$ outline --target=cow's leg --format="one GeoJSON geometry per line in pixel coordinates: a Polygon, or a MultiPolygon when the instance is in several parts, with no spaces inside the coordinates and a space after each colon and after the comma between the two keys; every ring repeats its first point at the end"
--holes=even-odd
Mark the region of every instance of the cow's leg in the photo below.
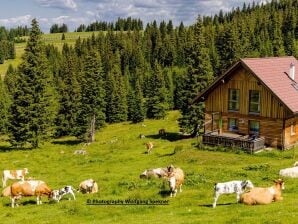
{"type": "Polygon", "coordinates": [[[15,198],[13,197],[11,197],[11,207],[14,208],[15,202],[15,198]]]}
{"type": "Polygon", "coordinates": [[[72,192],[71,193],[72,195],[74,200],[76,200],[75,194],[72,192]]]}
{"type": "Polygon", "coordinates": [[[180,192],[182,192],[182,183],[180,186],[180,192]]]}
{"type": "Polygon", "coordinates": [[[241,202],[240,201],[240,192],[236,192],[236,195],[237,203],[241,202]]]}
{"type": "Polygon", "coordinates": [[[219,193],[215,192],[214,195],[214,197],[213,208],[217,207],[216,206],[216,204],[219,197],[219,193]]]}
{"type": "Polygon", "coordinates": [[[3,188],[7,186],[6,185],[7,180],[3,175],[2,180],[2,184],[3,188]]]}

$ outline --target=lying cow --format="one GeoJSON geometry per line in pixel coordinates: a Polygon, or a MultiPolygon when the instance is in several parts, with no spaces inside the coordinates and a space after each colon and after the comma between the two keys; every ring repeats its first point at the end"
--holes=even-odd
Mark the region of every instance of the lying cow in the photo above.
{"type": "Polygon", "coordinates": [[[29,174],[28,169],[26,168],[21,169],[23,170],[4,170],[3,173],[2,180],[2,184],[3,188],[7,186],[6,185],[8,179],[12,179],[12,180],[16,179],[24,181],[25,175],[29,174]]]}
{"type": "Polygon", "coordinates": [[[237,202],[241,201],[240,200],[240,194],[241,194],[247,189],[251,189],[254,187],[251,181],[249,180],[246,180],[242,181],[232,181],[221,183],[216,183],[214,186],[214,197],[213,208],[217,207],[216,206],[217,201],[220,195],[225,194],[229,194],[236,193],[237,202]]]}
{"type": "Polygon", "coordinates": [[[240,202],[245,204],[248,205],[262,205],[269,204],[274,201],[279,201],[284,199],[281,195],[284,188],[284,181],[281,179],[279,179],[274,181],[275,182],[274,186],[266,188],[256,187],[252,189],[248,192],[241,195],[240,202]]]}
{"type": "Polygon", "coordinates": [[[168,169],[166,168],[157,168],[153,169],[148,169],[143,172],[140,176],[141,179],[149,179],[153,177],[158,178],[164,177],[168,176],[168,169]]]}
{"type": "Polygon", "coordinates": [[[184,181],[184,173],[182,169],[178,168],[174,168],[172,172],[168,173],[168,179],[170,190],[170,197],[176,196],[179,187],[181,193],[182,191],[182,185],[184,181]]]}
{"type": "Polygon", "coordinates": [[[293,167],[282,169],[279,171],[279,175],[281,176],[293,178],[298,178],[298,162],[295,162],[293,167]]]}
{"type": "Polygon", "coordinates": [[[98,186],[96,182],[92,179],[87,179],[89,180],[86,180],[80,183],[78,191],[84,193],[94,193],[98,192],[98,186]]]}
{"type": "Polygon", "coordinates": [[[17,201],[19,199],[22,197],[36,196],[37,200],[37,205],[42,204],[41,197],[43,196],[47,196],[51,199],[52,192],[51,190],[45,182],[40,180],[31,180],[27,181],[22,181],[16,182],[11,185],[11,206],[13,207],[18,206],[17,201]]]}
{"type": "MultiPolygon", "coordinates": [[[[69,186],[66,186],[58,190],[53,190],[52,193],[51,197],[52,199],[57,201],[58,203],[61,200],[64,195],[68,194],[72,195],[73,199],[73,200],[77,200],[76,199],[74,192],[74,188],[73,187],[68,185],[69,186]]],[[[70,198],[69,199],[70,201],[70,198]]]]}

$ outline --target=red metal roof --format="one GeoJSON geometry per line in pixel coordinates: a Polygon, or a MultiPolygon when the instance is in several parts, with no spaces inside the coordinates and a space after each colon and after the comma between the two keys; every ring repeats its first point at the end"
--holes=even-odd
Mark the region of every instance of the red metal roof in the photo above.
{"type": "Polygon", "coordinates": [[[294,113],[298,113],[298,89],[296,89],[291,85],[296,82],[298,87],[298,62],[294,57],[290,56],[288,57],[281,57],[259,58],[249,58],[241,59],[241,61],[245,67],[251,71],[263,83],[274,95],[294,113]],[[295,66],[295,82],[290,78],[290,66],[292,62],[295,66]]]}

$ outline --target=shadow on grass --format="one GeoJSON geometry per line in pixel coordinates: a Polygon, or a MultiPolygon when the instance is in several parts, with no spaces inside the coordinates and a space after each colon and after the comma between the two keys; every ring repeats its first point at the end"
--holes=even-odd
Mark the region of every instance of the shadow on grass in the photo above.
{"type": "Polygon", "coordinates": [[[160,196],[164,198],[169,197],[170,197],[170,193],[172,193],[168,190],[160,190],[159,193],[160,196]]]}
{"type": "Polygon", "coordinates": [[[51,142],[54,144],[63,145],[67,145],[71,146],[80,144],[81,143],[83,142],[79,140],[55,140],[51,142]]]}
{"type": "MultiPolygon", "coordinates": [[[[200,204],[197,206],[204,207],[208,207],[212,208],[213,205],[211,204],[200,204]]],[[[219,206],[226,206],[231,205],[236,203],[226,203],[224,204],[216,204],[217,208],[219,206]]]]}
{"type": "Polygon", "coordinates": [[[165,135],[158,135],[160,134],[152,135],[147,135],[146,138],[157,139],[162,139],[167,140],[171,142],[172,142],[184,139],[193,138],[190,136],[182,135],[178,133],[167,132],[165,135]]]}
{"type": "Polygon", "coordinates": [[[19,147],[21,148],[17,148],[10,146],[0,146],[0,152],[16,151],[26,151],[33,150],[33,149],[32,147],[28,148],[22,147],[24,148],[19,147]]]}

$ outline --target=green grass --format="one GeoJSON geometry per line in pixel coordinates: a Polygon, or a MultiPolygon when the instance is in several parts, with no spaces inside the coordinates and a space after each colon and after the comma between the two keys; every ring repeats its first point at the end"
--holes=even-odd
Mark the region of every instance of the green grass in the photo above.
{"type": "Polygon", "coordinates": [[[98,194],[90,195],[76,194],[78,200],[74,201],[63,200],[59,203],[49,203],[45,197],[42,205],[37,206],[34,198],[21,198],[22,205],[18,208],[13,209],[9,207],[10,198],[0,198],[0,217],[1,223],[68,223],[296,223],[298,214],[297,179],[285,179],[284,201],[273,203],[269,205],[252,207],[235,203],[236,195],[224,195],[219,198],[218,205],[215,209],[211,208],[214,183],[240,179],[249,179],[257,186],[271,186],[273,179],[278,178],[279,169],[291,166],[294,162],[292,150],[283,152],[279,151],[263,152],[252,155],[237,151],[221,152],[197,149],[197,139],[178,139],[176,134],[179,129],[176,122],[179,114],[175,111],[170,113],[164,120],[145,120],[146,128],[139,124],[124,123],[109,125],[96,134],[96,141],[86,148],[88,155],[73,155],[74,150],[79,149],[83,146],[73,138],[65,138],[45,143],[41,148],[33,150],[21,150],[7,151],[9,145],[3,140],[0,145],[1,170],[28,167],[31,176],[46,181],[51,188],[59,188],[65,185],[72,185],[77,188],[81,181],[88,178],[93,178],[98,182],[100,190],[98,194]],[[186,178],[182,193],[178,193],[176,198],[170,198],[166,195],[161,195],[160,190],[168,190],[168,185],[159,179],[147,180],[139,179],[140,173],[147,168],[164,167],[170,164],[181,167],[186,172],[186,178]],[[108,200],[124,200],[129,199],[150,199],[169,200],[169,205],[159,206],[128,206],[86,205],[87,199],[108,200]],[[146,154],[144,143],[148,141],[153,141],[155,146],[151,155],[146,154]],[[157,133],[160,128],[165,128],[169,134],[165,139],[158,138],[157,133]],[[144,139],[138,138],[140,132],[148,137],[144,139]]]}
{"type": "MultiPolygon", "coordinates": [[[[61,40],[62,37],[62,33],[47,34],[43,34],[42,37],[41,37],[45,44],[52,44],[56,47],[61,50],[63,46],[64,42],[70,45],[74,45],[76,40],[80,37],[82,39],[88,38],[88,37],[92,36],[93,33],[96,35],[101,31],[97,31],[95,32],[73,32],[65,33],[65,40],[61,40]]],[[[0,64],[0,77],[2,77],[3,78],[6,73],[9,64],[11,64],[16,68],[21,62],[21,57],[24,52],[24,49],[26,45],[26,43],[17,43],[15,44],[16,54],[16,58],[14,59],[10,59],[5,61],[4,64],[0,64]]],[[[26,39],[28,37],[22,37],[26,39]]]]}

